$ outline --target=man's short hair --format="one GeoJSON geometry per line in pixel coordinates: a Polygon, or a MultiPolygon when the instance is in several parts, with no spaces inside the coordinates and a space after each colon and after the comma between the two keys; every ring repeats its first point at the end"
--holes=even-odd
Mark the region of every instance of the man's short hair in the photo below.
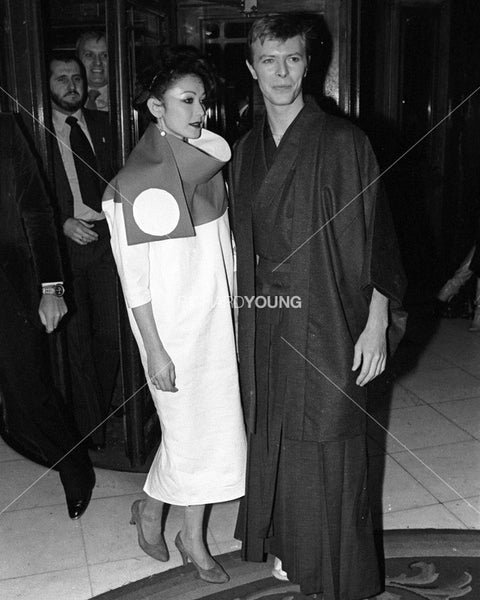
{"type": "Polygon", "coordinates": [[[253,23],[247,38],[247,59],[251,65],[253,60],[252,46],[258,39],[262,44],[267,40],[279,40],[283,42],[293,37],[300,36],[305,42],[307,57],[310,53],[310,43],[313,36],[313,24],[306,14],[288,13],[284,13],[277,15],[269,15],[256,19],[253,23]]]}
{"type": "Polygon", "coordinates": [[[87,31],[80,35],[76,42],[75,51],[76,55],[80,57],[80,50],[88,40],[93,40],[97,42],[104,38],[106,42],[106,37],[105,32],[101,31],[97,31],[91,30],[92,31],[87,31]]]}
{"type": "Polygon", "coordinates": [[[85,83],[87,79],[85,67],[81,61],[74,52],[67,50],[54,50],[49,53],[47,57],[47,63],[49,71],[49,78],[52,72],[51,66],[53,61],[63,62],[67,63],[71,62],[75,62],[79,67],[81,75],[85,83]]]}

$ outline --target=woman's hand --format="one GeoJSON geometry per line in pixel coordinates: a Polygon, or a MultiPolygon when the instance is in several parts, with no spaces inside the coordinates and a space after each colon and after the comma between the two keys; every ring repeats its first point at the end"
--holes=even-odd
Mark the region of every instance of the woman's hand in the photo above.
{"type": "Polygon", "coordinates": [[[147,370],[149,379],[157,390],[171,392],[177,392],[178,390],[175,386],[176,377],[174,364],[165,349],[161,340],[154,317],[151,301],[146,304],[132,308],[133,314],[141,334],[147,356],[147,370]]]}
{"type": "Polygon", "coordinates": [[[152,383],[157,390],[169,392],[177,392],[178,390],[175,386],[176,375],[175,372],[175,367],[168,353],[163,349],[147,354],[147,363],[148,375],[152,383]]]}

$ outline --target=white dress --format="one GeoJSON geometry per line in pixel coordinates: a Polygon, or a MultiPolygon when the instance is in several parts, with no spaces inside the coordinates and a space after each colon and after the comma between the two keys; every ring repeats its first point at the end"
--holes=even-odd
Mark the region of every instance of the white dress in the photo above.
{"type": "MultiPolygon", "coordinates": [[[[148,475],[144,489],[149,496],[164,502],[177,505],[190,505],[220,502],[238,498],[244,494],[246,443],[240,399],[232,313],[229,299],[233,289],[233,262],[230,230],[226,211],[212,219],[197,225],[193,219],[194,235],[128,245],[123,203],[105,195],[103,205],[111,232],[111,242],[127,306],[131,327],[139,348],[143,365],[147,374],[146,352],[131,309],[151,301],[156,325],[163,344],[175,365],[177,393],[162,392],[149,385],[160,421],[162,432],[161,443],[148,475]]],[[[121,177],[111,183],[122,195],[121,177]]],[[[153,214],[151,204],[147,215],[153,214]]],[[[135,215],[135,197],[132,201],[135,215]]]]}

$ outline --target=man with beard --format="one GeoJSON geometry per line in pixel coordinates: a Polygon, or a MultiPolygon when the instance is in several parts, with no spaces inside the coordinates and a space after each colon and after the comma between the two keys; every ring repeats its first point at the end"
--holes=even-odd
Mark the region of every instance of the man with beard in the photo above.
{"type": "Polygon", "coordinates": [[[102,31],[87,31],[78,38],[76,45],[76,54],[85,67],[88,86],[87,100],[85,104],[85,108],[94,110],[109,111],[109,101],[108,80],[109,76],[108,67],[108,53],[105,35],[102,31]]]}
{"type": "Polygon", "coordinates": [[[111,141],[108,115],[102,112],[83,109],[85,97],[85,71],[81,62],[71,53],[53,53],[49,62],[49,82],[52,107],[52,119],[57,142],[53,144],[55,180],[58,214],[64,237],[67,263],[66,270],[72,292],[66,328],[74,414],[81,433],[85,436],[91,435],[91,441],[95,447],[104,445],[104,427],[98,426],[107,416],[115,385],[119,362],[119,351],[117,305],[117,276],[110,245],[110,236],[101,205],[103,191],[114,173],[111,161],[111,141]]]}

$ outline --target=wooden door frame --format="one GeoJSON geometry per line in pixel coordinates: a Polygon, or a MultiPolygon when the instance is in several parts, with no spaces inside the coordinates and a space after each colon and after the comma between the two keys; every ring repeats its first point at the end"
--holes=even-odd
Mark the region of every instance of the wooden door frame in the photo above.
{"type": "Polygon", "coordinates": [[[429,230],[431,263],[428,268],[431,279],[429,284],[437,285],[433,282],[438,275],[435,270],[440,263],[440,257],[442,250],[442,219],[446,200],[445,193],[446,154],[450,119],[445,119],[449,112],[449,67],[451,0],[376,0],[378,37],[376,41],[375,86],[375,117],[383,124],[397,133],[402,130],[402,107],[399,95],[402,89],[402,49],[401,10],[405,8],[438,8],[438,27],[435,31],[436,43],[434,59],[432,66],[432,101],[427,130],[419,135],[418,139],[412,139],[408,141],[409,146],[400,146],[401,156],[390,156],[391,166],[396,165],[393,173],[402,167],[396,164],[399,158],[408,165],[408,153],[420,143],[424,146],[428,145],[428,188],[422,207],[429,230]]]}
{"type": "Polygon", "coordinates": [[[448,81],[449,73],[448,66],[449,44],[445,43],[449,38],[448,34],[450,18],[450,0],[383,0],[377,4],[380,9],[381,21],[385,26],[380,30],[377,45],[377,52],[378,60],[377,67],[384,76],[377,78],[377,86],[376,94],[377,102],[376,109],[384,117],[390,120],[396,120],[399,109],[398,101],[399,63],[395,58],[399,56],[400,44],[400,32],[398,27],[400,10],[403,7],[436,6],[440,8],[440,24],[439,37],[442,41],[439,57],[440,70],[437,74],[436,93],[436,109],[433,119],[437,121],[446,114],[448,106],[448,81]]]}
{"type": "MultiPolygon", "coordinates": [[[[8,95],[8,99],[5,103],[9,110],[20,114],[27,129],[30,132],[40,156],[45,157],[49,156],[49,137],[44,126],[50,112],[47,79],[45,71],[45,61],[41,2],[34,0],[2,0],[4,35],[3,45],[6,79],[2,84],[8,95]]],[[[48,168],[49,160],[44,166],[48,168]]]]}

